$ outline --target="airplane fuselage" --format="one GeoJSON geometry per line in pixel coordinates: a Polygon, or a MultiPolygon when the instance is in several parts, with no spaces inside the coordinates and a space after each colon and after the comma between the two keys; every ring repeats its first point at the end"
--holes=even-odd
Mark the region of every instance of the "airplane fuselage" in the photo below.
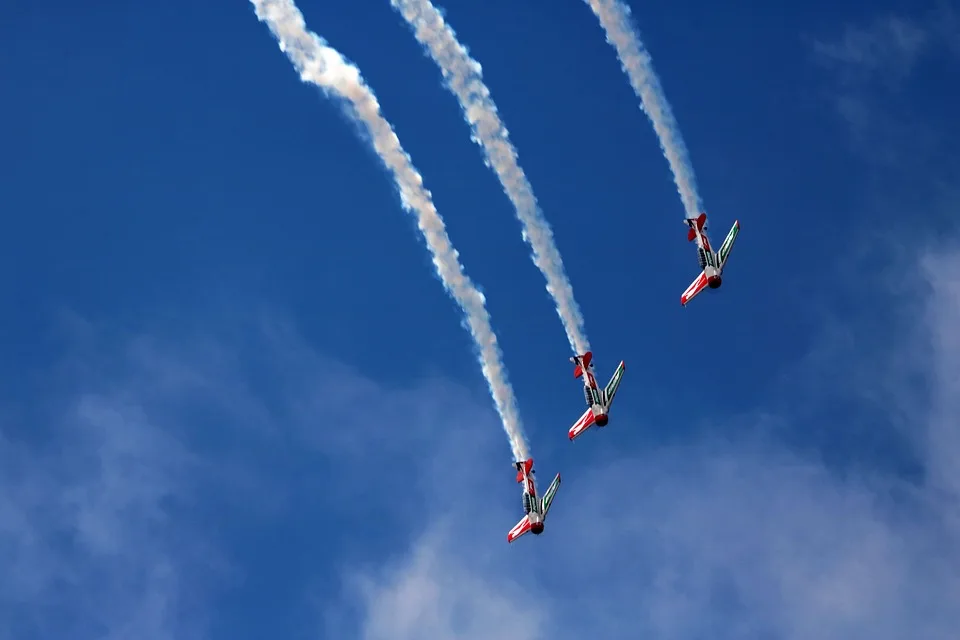
{"type": "Polygon", "coordinates": [[[594,425],[601,427],[607,426],[609,420],[608,414],[613,400],[621,381],[625,365],[622,360],[615,370],[610,380],[605,387],[600,388],[594,375],[593,362],[593,355],[591,351],[569,358],[574,364],[574,378],[583,378],[584,394],[587,408],[568,430],[568,437],[572,441],[587,429],[594,425]]]}
{"type": "Polygon", "coordinates": [[[595,424],[600,427],[605,426],[608,422],[608,417],[605,411],[600,397],[600,393],[595,380],[591,373],[587,373],[584,377],[589,378],[589,382],[585,380],[584,392],[587,405],[591,410],[594,416],[595,424]]]}
{"type": "Polygon", "coordinates": [[[538,496],[534,479],[533,458],[528,458],[514,463],[517,470],[516,481],[522,485],[522,501],[524,513],[521,519],[507,534],[507,543],[512,542],[529,532],[539,536],[544,532],[546,516],[550,509],[560,484],[561,478],[559,472],[551,481],[542,497],[538,496]]]}
{"type": "Polygon", "coordinates": [[[545,526],[543,519],[543,515],[537,510],[531,508],[531,511],[527,512],[527,516],[530,522],[530,530],[532,534],[539,535],[543,533],[545,526]]]}
{"type": "Polygon", "coordinates": [[[608,422],[608,418],[597,382],[593,373],[593,367],[592,362],[585,367],[582,366],[582,360],[575,360],[582,368],[582,375],[584,383],[584,392],[586,403],[593,413],[595,424],[600,427],[606,426],[608,422]]]}
{"type": "Polygon", "coordinates": [[[681,305],[685,306],[706,288],[717,289],[722,286],[722,274],[731,250],[740,230],[739,220],[736,220],[719,248],[715,251],[706,231],[706,220],[707,216],[705,211],[695,218],[686,218],[685,223],[689,228],[686,239],[691,242],[696,241],[700,273],[680,296],[681,305]]]}
{"type": "Polygon", "coordinates": [[[523,490],[522,500],[524,511],[530,522],[530,531],[536,535],[541,534],[544,530],[544,519],[543,515],[540,511],[540,501],[538,500],[532,468],[529,473],[525,472],[521,464],[518,462],[518,470],[522,476],[523,490]]]}
{"type": "Polygon", "coordinates": [[[704,230],[696,228],[696,225],[690,225],[696,234],[696,238],[699,263],[707,279],[707,285],[709,288],[716,289],[720,287],[722,283],[722,271],[719,266],[720,262],[717,254],[712,248],[709,238],[704,230]]]}

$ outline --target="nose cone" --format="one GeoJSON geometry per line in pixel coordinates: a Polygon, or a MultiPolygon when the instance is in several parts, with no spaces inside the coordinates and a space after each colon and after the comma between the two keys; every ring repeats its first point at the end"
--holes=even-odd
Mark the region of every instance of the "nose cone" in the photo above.
{"type": "Polygon", "coordinates": [[[536,535],[541,535],[544,530],[544,522],[538,522],[531,525],[531,532],[536,535]]]}
{"type": "Polygon", "coordinates": [[[607,414],[601,414],[600,416],[596,417],[595,421],[598,426],[602,427],[606,426],[608,422],[608,418],[607,414]]]}
{"type": "Polygon", "coordinates": [[[713,289],[716,289],[720,287],[722,283],[722,278],[718,275],[712,277],[708,279],[708,286],[713,289]]]}

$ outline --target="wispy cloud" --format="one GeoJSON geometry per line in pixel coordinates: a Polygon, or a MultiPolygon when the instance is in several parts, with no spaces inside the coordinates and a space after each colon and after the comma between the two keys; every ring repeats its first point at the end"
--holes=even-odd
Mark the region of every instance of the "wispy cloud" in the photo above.
{"type": "MultiPolygon", "coordinates": [[[[194,510],[198,492],[209,488],[210,464],[184,446],[181,415],[163,407],[164,400],[174,400],[181,394],[139,384],[143,381],[117,382],[125,373],[148,374],[128,352],[117,362],[104,358],[71,363],[70,370],[87,372],[83,378],[68,376],[69,390],[43,398],[43,406],[24,413],[45,416],[39,423],[18,419],[0,424],[0,541],[5,569],[0,579],[0,637],[24,639],[52,637],[174,639],[203,637],[207,622],[210,587],[231,575],[211,539],[198,528],[194,510]]],[[[155,384],[172,383],[177,372],[165,370],[147,377],[155,384]]]]}
{"type": "Polygon", "coordinates": [[[813,60],[831,72],[833,84],[829,97],[841,117],[849,126],[855,144],[870,160],[893,166],[914,162],[917,155],[930,156],[939,143],[942,129],[919,118],[904,105],[914,99],[912,82],[922,64],[945,54],[960,60],[960,22],[954,9],[948,3],[940,3],[934,10],[910,15],[884,14],[865,24],[849,25],[840,33],[815,39],[812,43],[813,60]]]}
{"type": "MultiPolygon", "coordinates": [[[[919,479],[855,466],[828,466],[812,454],[795,452],[775,435],[709,439],[610,460],[606,467],[579,473],[576,482],[566,482],[546,534],[522,548],[489,537],[487,518],[510,518],[494,509],[486,515],[464,500],[422,526],[423,536],[412,544],[408,554],[379,569],[362,570],[363,589],[352,591],[365,638],[383,640],[419,637],[497,637],[504,619],[526,630],[529,638],[627,638],[648,636],[667,639],[769,637],[801,640],[809,638],[952,639],[960,619],[955,603],[960,596],[960,532],[955,515],[960,486],[954,463],[960,453],[955,416],[960,395],[960,345],[954,337],[960,318],[960,260],[955,253],[927,253],[918,272],[931,291],[913,311],[915,335],[899,343],[880,340],[869,346],[873,351],[913,349],[918,339],[934,342],[924,366],[932,392],[922,404],[911,392],[899,401],[912,404],[913,434],[924,472],[919,479]],[[521,610],[502,594],[520,594],[521,610]],[[394,628],[383,623],[390,618],[404,621],[394,628]],[[470,524],[450,528],[470,514],[470,524]]],[[[782,418],[793,430],[810,428],[787,415],[782,418]]],[[[838,420],[828,426],[841,436],[846,426],[838,420]]],[[[878,421],[874,429],[894,429],[893,425],[878,421]]],[[[895,369],[897,357],[882,360],[895,369]]]]}
{"type": "Polygon", "coordinates": [[[931,378],[934,405],[927,430],[923,433],[925,449],[928,455],[930,479],[955,499],[948,512],[957,526],[955,532],[960,537],[960,515],[955,508],[960,505],[960,467],[957,462],[960,451],[960,423],[957,418],[960,413],[960,336],[957,331],[960,321],[960,253],[953,252],[926,256],[923,262],[924,273],[933,290],[934,302],[928,307],[926,319],[932,328],[929,347],[935,356],[931,378]]]}
{"type": "Polygon", "coordinates": [[[814,41],[814,52],[824,64],[830,65],[842,73],[846,81],[851,82],[877,79],[891,86],[896,86],[910,74],[921,56],[931,44],[931,32],[922,24],[907,18],[890,15],[874,20],[869,26],[849,26],[838,40],[829,41],[819,40],[814,41]]]}
{"type": "Polygon", "coordinates": [[[461,640],[481,640],[512,637],[536,638],[546,622],[543,611],[532,605],[529,595],[511,580],[509,576],[482,575],[455,559],[459,553],[445,544],[451,532],[441,524],[416,541],[411,553],[395,565],[388,566],[376,579],[362,575],[350,581],[350,587],[363,601],[376,604],[369,609],[357,637],[367,640],[382,640],[432,638],[457,638],[461,640]]]}
{"type": "MultiPolygon", "coordinates": [[[[503,536],[520,511],[519,496],[482,394],[438,378],[392,389],[348,368],[327,360],[276,318],[249,324],[217,317],[191,331],[155,332],[132,339],[101,340],[72,356],[37,423],[5,418],[0,441],[0,545],[7,570],[0,580],[1,638],[209,638],[214,604],[242,577],[252,601],[270,603],[279,629],[300,614],[305,601],[275,602],[274,594],[314,589],[330,616],[327,637],[385,640],[415,638],[486,638],[521,633],[530,638],[717,637],[949,639],[960,622],[955,603],[960,596],[960,523],[955,515],[960,486],[954,463],[960,452],[954,418],[960,393],[960,347],[954,333],[960,319],[960,260],[956,253],[929,252],[918,271],[928,293],[908,302],[914,322],[909,339],[858,345],[860,356],[886,365],[896,380],[899,350],[929,342],[923,363],[929,394],[899,398],[913,420],[909,434],[924,468],[919,478],[853,466],[836,468],[792,449],[775,434],[726,438],[719,423],[716,438],[623,455],[567,476],[543,537],[508,546],[503,536]],[[329,407],[346,396],[361,411],[331,425],[329,407]],[[246,549],[240,538],[283,540],[246,549]],[[877,351],[893,351],[890,358],[872,358],[877,351]]],[[[796,431],[814,427],[787,414],[780,419],[796,431]]],[[[843,420],[827,427],[846,434],[843,420]]],[[[879,420],[874,429],[894,428],[879,420]]]]}
{"type": "Polygon", "coordinates": [[[112,638],[183,639],[233,636],[226,630],[244,627],[244,615],[214,615],[225,598],[249,599],[279,616],[272,629],[294,629],[303,601],[275,602],[276,592],[304,593],[314,580],[333,583],[334,562],[347,558],[380,559],[423,520],[423,501],[434,498],[435,480],[443,472],[454,484],[477,483],[476,469],[452,473],[449,464],[474,455],[506,469],[495,413],[484,406],[481,389],[469,390],[440,378],[390,388],[311,349],[290,323],[273,313],[194,313],[191,320],[167,320],[136,336],[108,333],[75,317],[70,323],[69,354],[50,371],[41,397],[0,405],[0,549],[5,570],[0,579],[0,639],[66,637],[77,640],[112,638]],[[346,401],[355,411],[330,414],[346,401]],[[307,575],[292,568],[308,566],[307,575]]]}

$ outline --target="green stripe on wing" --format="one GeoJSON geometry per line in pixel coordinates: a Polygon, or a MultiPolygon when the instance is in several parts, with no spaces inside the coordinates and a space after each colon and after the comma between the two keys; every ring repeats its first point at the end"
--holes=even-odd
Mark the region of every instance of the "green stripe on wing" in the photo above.
{"type": "Polygon", "coordinates": [[[606,386],[603,393],[605,401],[605,408],[609,409],[615,395],[619,386],[625,369],[625,365],[622,361],[618,366],[610,380],[606,386]]]}
{"type": "Polygon", "coordinates": [[[724,266],[730,252],[738,234],[740,229],[738,220],[736,221],[728,233],[720,249],[719,253],[720,269],[724,266]]]}
{"type": "Polygon", "coordinates": [[[541,502],[541,512],[544,518],[544,520],[557,491],[560,483],[560,474],[557,475],[546,490],[541,502]]]}

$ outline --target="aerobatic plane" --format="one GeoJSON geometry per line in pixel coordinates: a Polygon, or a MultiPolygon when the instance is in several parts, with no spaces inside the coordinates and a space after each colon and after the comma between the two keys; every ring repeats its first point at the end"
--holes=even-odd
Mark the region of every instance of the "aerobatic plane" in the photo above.
{"type": "Polygon", "coordinates": [[[585,398],[588,408],[584,413],[568,431],[568,437],[572,441],[587,429],[594,424],[600,427],[606,426],[608,422],[608,412],[621,381],[625,368],[625,364],[622,360],[604,389],[599,389],[593,372],[592,353],[588,351],[584,354],[571,357],[570,361],[575,364],[574,373],[575,378],[583,377],[585,398]]]}
{"type": "Polygon", "coordinates": [[[684,306],[706,288],[717,289],[722,285],[722,272],[740,228],[739,221],[735,221],[718,252],[714,251],[704,228],[706,221],[706,214],[702,213],[698,218],[685,218],[685,223],[690,227],[688,234],[688,241],[697,241],[699,263],[702,270],[700,274],[681,296],[681,304],[684,306]]]}
{"type": "Polygon", "coordinates": [[[512,542],[528,532],[539,535],[544,531],[544,522],[561,480],[559,472],[549,486],[542,498],[538,497],[534,479],[533,458],[516,462],[517,474],[517,483],[523,483],[523,494],[522,498],[525,515],[507,534],[508,543],[512,542]]]}

